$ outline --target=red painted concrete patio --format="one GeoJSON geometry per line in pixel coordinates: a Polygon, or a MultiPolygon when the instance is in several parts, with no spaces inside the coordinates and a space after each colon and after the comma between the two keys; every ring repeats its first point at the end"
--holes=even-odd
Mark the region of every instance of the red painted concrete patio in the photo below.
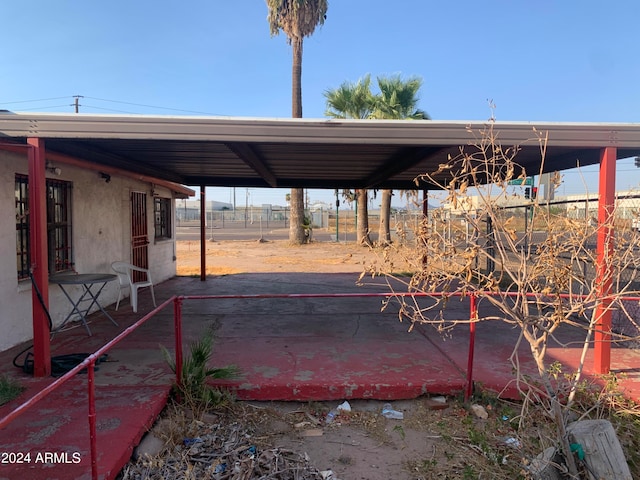
{"type": "MultiPolygon", "coordinates": [[[[465,388],[469,337],[468,326],[460,326],[444,337],[426,325],[408,332],[410,324],[400,323],[393,308],[381,314],[381,297],[326,298],[187,300],[183,301],[183,329],[185,346],[209,327],[216,331],[214,366],[237,364],[243,377],[227,384],[243,400],[337,400],[357,398],[402,399],[428,394],[457,394],[465,388]]],[[[96,374],[98,477],[112,480],[128,460],[134,448],[165,405],[173,377],[162,356],[160,344],[173,351],[173,308],[166,308],[109,352],[109,361],[99,364],[96,374]]],[[[42,400],[0,432],[0,452],[31,453],[30,464],[0,464],[0,479],[91,479],[86,376],[81,374],[42,400]],[[52,463],[39,462],[46,453],[56,455],[52,463]]],[[[208,278],[207,283],[194,278],[176,278],[155,287],[159,303],[175,295],[199,295],[378,293],[386,292],[384,285],[355,286],[356,274],[247,274],[208,278]]],[[[474,380],[485,388],[516,396],[509,359],[518,331],[497,321],[477,325],[474,380]]],[[[133,315],[128,303],[112,314],[121,327],[116,327],[100,314],[91,316],[92,337],[81,327],[55,335],[52,344],[52,355],[95,351],[151,309],[150,298],[142,293],[139,314],[133,315]]],[[[640,400],[640,351],[614,346],[612,353],[612,371],[627,373],[622,386],[630,397],[640,400]]],[[[0,418],[54,380],[28,377],[10,364],[19,348],[0,354],[3,373],[18,377],[28,389],[21,398],[0,408],[0,418]]],[[[556,359],[573,368],[577,365],[580,353],[579,331],[566,329],[557,336],[566,346],[553,345],[548,354],[551,361],[556,359]]],[[[448,319],[469,319],[469,300],[451,301],[447,313],[448,319]]],[[[524,347],[520,353],[523,369],[534,368],[524,347]]],[[[586,361],[588,371],[593,365],[591,354],[586,361]]],[[[479,304],[481,316],[488,306],[479,304]]]]}

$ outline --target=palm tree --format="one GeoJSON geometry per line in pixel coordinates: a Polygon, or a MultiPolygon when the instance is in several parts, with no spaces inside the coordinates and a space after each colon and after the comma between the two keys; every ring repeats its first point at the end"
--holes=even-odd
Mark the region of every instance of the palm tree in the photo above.
{"type": "Polygon", "coordinates": [[[370,88],[371,79],[369,73],[356,82],[352,83],[347,81],[342,83],[338,88],[325,90],[324,95],[326,99],[326,108],[325,115],[332,118],[341,119],[369,119],[373,113],[375,106],[375,98],[372,94],[370,88]]]}
{"type": "MultiPolygon", "coordinates": [[[[271,36],[278,35],[282,30],[287,37],[287,43],[291,45],[293,54],[292,71],[292,118],[302,118],[302,91],[301,86],[303,39],[312,35],[318,25],[322,25],[326,17],[326,12],[328,8],[328,0],[266,0],[268,11],[268,20],[271,36]]],[[[301,244],[305,242],[305,234],[303,226],[304,218],[304,193],[302,188],[292,188],[291,193],[291,207],[289,239],[292,243],[301,244]]]]}
{"type": "MultiPolygon", "coordinates": [[[[390,77],[378,77],[377,81],[380,92],[376,99],[376,106],[372,114],[372,118],[385,119],[430,119],[429,115],[424,111],[416,108],[419,99],[417,95],[423,81],[417,77],[411,77],[404,82],[399,75],[390,77]]],[[[390,243],[390,220],[392,191],[388,189],[382,190],[381,205],[378,239],[378,243],[383,245],[390,243]]]]}
{"type": "MultiPolygon", "coordinates": [[[[370,90],[370,75],[367,74],[356,83],[344,82],[336,89],[327,89],[324,93],[327,107],[325,113],[328,117],[342,119],[366,119],[371,117],[376,105],[376,101],[370,90]]],[[[368,212],[368,194],[366,189],[356,189],[356,195],[358,211],[357,234],[357,242],[363,245],[371,245],[371,241],[369,235],[368,212]]]]}
{"type": "Polygon", "coordinates": [[[422,85],[422,80],[418,77],[411,77],[404,81],[398,74],[390,77],[377,77],[377,81],[380,92],[376,97],[377,103],[371,117],[381,119],[393,119],[397,120],[402,119],[430,119],[429,115],[424,111],[416,108],[419,100],[418,92],[422,85]]]}
{"type": "MultiPolygon", "coordinates": [[[[399,75],[388,77],[377,77],[377,82],[380,93],[374,96],[370,90],[370,75],[367,75],[355,83],[345,82],[336,89],[329,89],[324,92],[327,105],[325,115],[333,118],[386,119],[430,119],[426,112],[416,108],[418,101],[417,94],[422,84],[422,80],[415,76],[403,81],[399,75]]],[[[390,219],[392,190],[382,190],[380,222],[378,240],[378,244],[388,244],[390,240],[390,219]]],[[[369,230],[368,224],[367,191],[360,188],[357,192],[358,205],[360,212],[358,226],[358,241],[362,244],[370,245],[369,230]]]]}

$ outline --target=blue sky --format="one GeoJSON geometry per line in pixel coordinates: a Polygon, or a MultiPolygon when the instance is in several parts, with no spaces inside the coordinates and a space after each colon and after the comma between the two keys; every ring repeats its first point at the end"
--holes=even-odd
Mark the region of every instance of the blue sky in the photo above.
{"type": "MultiPolygon", "coordinates": [[[[303,72],[303,116],[313,118],[324,117],[324,91],[348,80],[353,82],[365,74],[417,76],[423,78],[420,107],[439,120],[485,120],[490,116],[489,99],[495,103],[497,120],[596,122],[640,122],[640,43],[637,32],[638,5],[634,0],[599,1],[549,0],[527,1],[501,0],[441,2],[418,0],[330,0],[326,23],[304,43],[303,72]]],[[[79,112],[291,117],[291,51],[284,36],[270,37],[264,0],[195,0],[183,2],[160,0],[112,0],[104,3],[81,0],[33,0],[29,2],[6,0],[2,5],[3,21],[0,37],[3,53],[0,68],[0,107],[16,111],[72,112],[73,95],[82,95],[79,112]]],[[[631,161],[620,165],[619,189],[636,188],[639,178],[631,161]]],[[[251,191],[255,203],[283,203],[284,191],[251,191]]],[[[580,177],[569,173],[565,178],[564,193],[584,190],[580,177]]],[[[592,167],[583,172],[590,189],[595,187],[596,171],[592,167]]],[[[230,189],[223,189],[208,197],[228,201],[230,189]]],[[[332,199],[327,193],[312,192],[311,199],[332,199]]]]}

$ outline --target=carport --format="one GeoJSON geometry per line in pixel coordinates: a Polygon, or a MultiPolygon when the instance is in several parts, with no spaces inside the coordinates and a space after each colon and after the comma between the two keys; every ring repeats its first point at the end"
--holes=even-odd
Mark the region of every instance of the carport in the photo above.
{"type": "MultiPolygon", "coordinates": [[[[61,114],[20,114],[1,112],[0,117],[0,149],[29,152],[30,230],[37,233],[32,242],[33,278],[44,299],[48,298],[48,275],[46,258],[45,161],[90,167],[109,175],[133,176],[137,179],[186,185],[199,185],[202,202],[206,186],[245,187],[405,189],[426,191],[435,187],[426,182],[415,183],[414,178],[426,172],[433,172],[451,156],[458,155],[460,147],[474,143],[474,135],[487,127],[483,122],[449,121],[414,121],[234,118],[230,117],[179,117],[61,114]]],[[[501,146],[519,146],[518,162],[528,172],[539,173],[541,164],[540,146],[535,132],[546,132],[548,139],[543,171],[559,171],[578,166],[600,164],[598,222],[604,225],[613,209],[615,198],[615,160],[640,155],[640,124],[493,122],[501,146]]],[[[46,315],[33,292],[34,359],[36,375],[45,376],[50,373],[49,334],[46,315]]],[[[601,319],[595,339],[595,371],[607,373],[610,365],[609,331],[611,327],[611,314],[604,300],[600,305],[601,319]]],[[[600,228],[597,237],[598,273],[600,279],[609,278],[604,260],[613,247],[614,233],[611,228],[600,228]]],[[[599,281],[601,297],[605,297],[613,288],[610,281],[599,281]]],[[[205,256],[201,260],[201,279],[205,280],[205,256]]],[[[203,223],[201,242],[205,241],[203,223]]]]}

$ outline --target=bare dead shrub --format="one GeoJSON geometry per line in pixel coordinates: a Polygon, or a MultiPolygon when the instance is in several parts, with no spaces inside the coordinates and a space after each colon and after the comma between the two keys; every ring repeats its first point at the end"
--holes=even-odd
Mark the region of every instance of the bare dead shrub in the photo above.
{"type": "MultiPolygon", "coordinates": [[[[476,321],[499,320],[519,328],[520,335],[511,355],[515,379],[524,400],[522,416],[528,415],[532,404],[542,407],[555,429],[555,443],[562,453],[572,478],[579,478],[566,430],[581,382],[585,357],[602,317],[615,311],[627,321],[637,325],[624,299],[638,294],[634,275],[640,260],[638,253],[639,241],[624,224],[616,223],[615,207],[611,206],[607,218],[598,222],[579,220],[569,217],[564,210],[553,209],[538,198],[525,199],[512,193],[514,181],[525,179],[529,173],[517,161],[519,146],[501,146],[495,122],[492,118],[480,131],[468,130],[472,141],[433,172],[422,175],[417,182],[424,180],[446,192],[446,200],[422,222],[413,234],[415,246],[405,260],[413,266],[410,278],[393,275],[390,262],[392,246],[387,247],[382,261],[362,274],[384,275],[392,292],[388,302],[398,306],[400,319],[433,326],[444,332],[461,322],[448,320],[443,313],[452,296],[472,295],[496,308],[498,315],[480,317],[476,321]],[[546,360],[548,344],[562,325],[580,329],[583,333],[581,342],[582,354],[578,368],[558,382],[558,370],[546,360]],[[537,368],[538,378],[534,381],[521,370],[517,350],[522,341],[526,341],[537,368]],[[604,235],[613,246],[598,259],[595,246],[597,235],[604,235]],[[519,217],[504,206],[521,203],[526,214],[519,217]],[[454,215],[466,228],[451,228],[451,219],[454,215]],[[424,293],[429,298],[397,295],[397,293],[424,293]],[[614,225],[619,232],[614,245],[613,236],[614,225]]],[[[547,133],[533,129],[530,141],[539,144],[541,164],[540,175],[543,171],[548,140],[547,133]]],[[[631,340],[626,336],[612,334],[613,340],[631,340]]],[[[562,180],[557,172],[552,179],[557,186],[562,180]]]]}

